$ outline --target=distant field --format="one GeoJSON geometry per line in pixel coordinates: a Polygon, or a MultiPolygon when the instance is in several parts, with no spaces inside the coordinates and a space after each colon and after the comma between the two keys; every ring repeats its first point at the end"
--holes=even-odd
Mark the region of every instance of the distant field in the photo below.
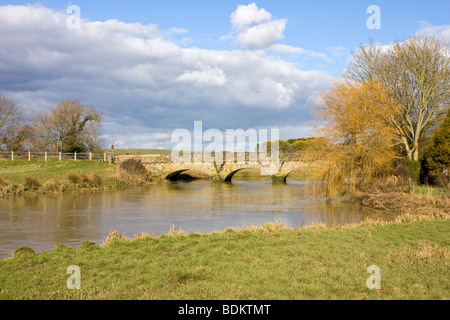
{"type": "MultiPolygon", "coordinates": [[[[150,149],[114,149],[114,153],[117,155],[140,155],[159,154],[171,154],[171,150],[150,149]]],[[[112,150],[108,149],[101,150],[108,153],[112,150]]]]}

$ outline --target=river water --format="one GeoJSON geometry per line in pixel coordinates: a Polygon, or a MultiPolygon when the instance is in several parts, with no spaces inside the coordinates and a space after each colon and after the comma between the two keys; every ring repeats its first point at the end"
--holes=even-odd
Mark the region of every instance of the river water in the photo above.
{"type": "Polygon", "coordinates": [[[234,227],[238,228],[253,225],[261,226],[266,222],[279,222],[293,228],[314,223],[325,223],[328,227],[358,222],[375,212],[347,202],[327,202],[322,198],[312,198],[305,195],[305,183],[300,181],[290,181],[286,184],[274,184],[270,181],[260,182],[237,181],[232,183],[214,183],[210,181],[195,181],[153,185],[144,189],[135,189],[123,191],[61,195],[46,195],[0,199],[0,260],[9,257],[12,251],[20,247],[26,246],[34,248],[37,252],[48,251],[62,243],[72,247],[77,247],[86,240],[102,243],[113,228],[129,237],[143,233],[151,234],[156,236],[166,233],[173,226],[186,232],[208,233],[234,227]]]}

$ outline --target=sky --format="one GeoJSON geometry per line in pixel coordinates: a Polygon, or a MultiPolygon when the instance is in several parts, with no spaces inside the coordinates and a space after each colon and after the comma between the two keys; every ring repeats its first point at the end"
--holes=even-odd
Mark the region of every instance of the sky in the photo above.
{"type": "Polygon", "coordinates": [[[172,149],[176,143],[170,139],[176,129],[194,130],[194,121],[201,121],[203,130],[216,129],[223,132],[228,129],[279,129],[280,139],[310,137],[317,123],[314,119],[313,108],[321,91],[328,89],[345,68],[353,52],[371,40],[382,45],[388,45],[425,31],[450,41],[450,0],[410,1],[359,0],[327,1],[280,0],[276,1],[188,1],[184,0],[142,1],[5,1],[0,1],[0,94],[10,97],[29,114],[50,108],[63,99],[73,99],[102,111],[104,121],[101,129],[105,148],[114,140],[117,148],[153,148],[172,149]]]}

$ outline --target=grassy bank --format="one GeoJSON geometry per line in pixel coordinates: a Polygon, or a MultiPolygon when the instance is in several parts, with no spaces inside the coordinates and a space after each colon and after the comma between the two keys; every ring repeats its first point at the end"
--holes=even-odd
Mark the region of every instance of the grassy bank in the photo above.
{"type": "Polygon", "coordinates": [[[415,216],[389,223],[370,222],[357,226],[329,229],[319,226],[300,229],[288,229],[278,224],[267,224],[262,227],[237,230],[231,229],[219,233],[186,235],[175,232],[157,238],[144,235],[129,239],[117,232],[112,232],[102,245],[97,245],[91,242],[85,242],[76,250],[59,244],[54,250],[35,255],[23,249],[16,252],[16,257],[0,262],[0,299],[450,299],[450,241],[449,237],[450,223],[447,216],[415,216]],[[367,267],[377,264],[381,273],[381,290],[368,290],[366,283],[368,278],[367,267]],[[81,275],[81,290],[69,290],[66,285],[68,277],[67,268],[72,265],[79,266],[81,275]]]}
{"type": "MultiPolygon", "coordinates": [[[[101,161],[36,161],[17,160],[15,161],[0,161],[0,197],[15,196],[37,194],[62,193],[85,191],[113,190],[142,185],[145,181],[139,175],[127,174],[121,171],[117,164],[111,164],[101,161]]],[[[270,181],[270,176],[262,177],[259,170],[249,169],[237,173],[233,178],[235,180],[258,181],[270,181]]],[[[308,180],[310,173],[310,169],[306,169],[301,172],[292,172],[289,176],[290,179],[297,180],[308,180]]],[[[188,171],[190,178],[203,179],[209,179],[211,178],[202,172],[192,171],[188,171]]],[[[140,151],[144,154],[149,154],[155,150],[130,150],[121,150],[121,154],[126,154],[126,151],[132,151],[137,154],[140,151]]],[[[152,177],[153,181],[157,181],[161,177],[152,177]]]]}
{"type": "Polygon", "coordinates": [[[450,214],[450,193],[448,188],[440,187],[420,186],[415,184],[403,183],[395,183],[395,180],[390,178],[363,186],[353,197],[353,201],[357,202],[360,204],[381,210],[395,212],[399,214],[413,214],[420,215],[427,214],[432,212],[450,214]]]}
{"type": "Polygon", "coordinates": [[[0,197],[36,194],[57,193],[64,193],[84,191],[112,190],[129,187],[142,184],[144,181],[138,177],[127,174],[118,168],[117,164],[109,164],[108,162],[80,161],[0,161],[0,197]]]}

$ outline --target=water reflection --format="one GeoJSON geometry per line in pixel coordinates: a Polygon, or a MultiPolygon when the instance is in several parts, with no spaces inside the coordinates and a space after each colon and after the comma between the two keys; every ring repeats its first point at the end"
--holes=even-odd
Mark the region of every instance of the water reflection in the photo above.
{"type": "Polygon", "coordinates": [[[313,223],[324,223],[329,226],[358,222],[372,212],[358,206],[339,202],[326,203],[323,199],[311,199],[305,196],[304,183],[291,181],[287,184],[273,185],[270,181],[258,182],[235,181],[231,184],[202,181],[200,182],[177,182],[161,185],[155,185],[145,189],[137,189],[118,192],[107,192],[95,194],[73,194],[67,195],[24,197],[0,199],[0,258],[9,257],[12,250],[22,246],[30,246],[39,251],[51,250],[56,244],[63,243],[75,247],[87,240],[102,242],[111,229],[117,229],[130,237],[143,232],[156,235],[166,233],[172,225],[188,232],[212,232],[228,228],[262,224],[269,221],[277,221],[291,227],[296,227],[313,223]]]}

